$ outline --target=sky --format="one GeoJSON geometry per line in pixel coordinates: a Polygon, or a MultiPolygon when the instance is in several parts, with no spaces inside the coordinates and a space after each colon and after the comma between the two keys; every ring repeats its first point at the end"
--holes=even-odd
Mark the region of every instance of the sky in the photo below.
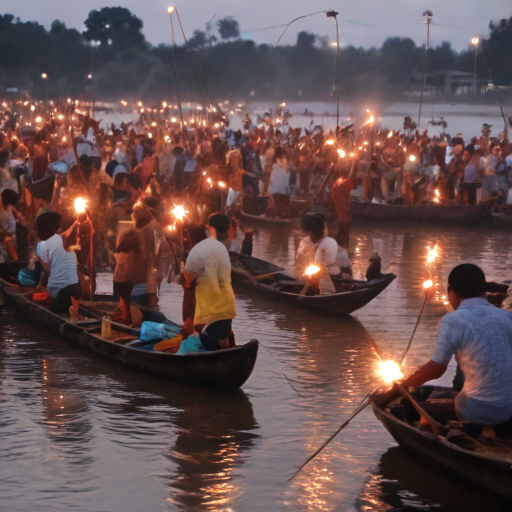
{"type": "MultiPolygon", "coordinates": [[[[339,11],[340,33],[340,43],[344,46],[349,44],[366,47],[380,46],[385,39],[391,36],[410,37],[420,46],[426,39],[426,27],[422,13],[427,9],[433,12],[433,23],[431,27],[431,45],[435,46],[448,40],[457,51],[466,49],[472,36],[487,36],[489,21],[512,17],[512,0],[359,0],[355,2],[342,2],[338,0],[256,0],[151,0],[143,2],[139,0],[1,0],[0,13],[13,15],[24,21],[36,21],[48,28],[53,20],[58,19],[65,22],[68,27],[84,31],[83,23],[90,10],[110,6],[123,6],[143,20],[146,39],[153,44],[170,43],[171,33],[167,7],[175,1],[187,36],[191,36],[194,29],[204,29],[204,24],[214,16],[234,16],[239,22],[243,38],[274,45],[284,28],[260,30],[271,26],[287,24],[294,18],[317,11],[333,9],[339,11]]],[[[299,31],[304,30],[335,40],[335,29],[332,21],[322,13],[296,22],[292,25],[280,44],[294,44],[299,31]]]]}

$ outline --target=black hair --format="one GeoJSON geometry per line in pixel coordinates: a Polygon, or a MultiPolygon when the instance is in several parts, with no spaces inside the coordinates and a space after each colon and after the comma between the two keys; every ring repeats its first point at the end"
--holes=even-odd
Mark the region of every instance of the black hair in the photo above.
{"type": "Polygon", "coordinates": [[[1,196],[2,203],[4,208],[5,208],[10,205],[15,206],[19,200],[19,195],[14,191],[10,189],[6,189],[2,191],[1,196]]]}
{"type": "Polygon", "coordinates": [[[302,217],[301,222],[301,226],[304,231],[309,234],[310,232],[319,233],[325,229],[325,216],[320,213],[307,213],[302,217]]]}
{"type": "Polygon", "coordinates": [[[484,272],[476,265],[467,263],[456,266],[450,273],[448,279],[448,287],[458,295],[464,299],[479,297],[486,293],[486,280],[484,272]]]}
{"type": "Polygon", "coordinates": [[[57,212],[50,211],[39,214],[35,221],[35,227],[38,235],[41,240],[45,241],[52,237],[57,232],[60,227],[61,220],[61,216],[57,212]]]}
{"type": "Polygon", "coordinates": [[[227,233],[230,227],[230,221],[228,216],[222,213],[214,213],[209,217],[208,224],[212,227],[214,227],[218,234],[223,234],[227,233]]]}
{"type": "Polygon", "coordinates": [[[194,246],[207,238],[206,230],[205,230],[204,226],[195,226],[188,229],[188,237],[192,247],[193,246],[194,246]]]}
{"type": "Polygon", "coordinates": [[[124,181],[128,178],[128,174],[123,172],[118,172],[120,173],[117,173],[114,179],[114,185],[118,186],[122,185],[124,181]]]}
{"type": "Polygon", "coordinates": [[[0,151],[0,166],[4,167],[9,159],[9,153],[7,149],[3,149],[5,150],[0,151]]]}

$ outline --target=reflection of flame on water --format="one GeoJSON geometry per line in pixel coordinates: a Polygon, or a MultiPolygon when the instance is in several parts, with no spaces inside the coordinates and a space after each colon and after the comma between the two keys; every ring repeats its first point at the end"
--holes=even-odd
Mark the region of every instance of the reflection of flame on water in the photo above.
{"type": "Polygon", "coordinates": [[[426,259],[427,264],[435,263],[436,260],[439,256],[438,251],[437,253],[438,248],[437,243],[432,250],[428,245],[427,248],[428,251],[427,256],[427,261],[426,259]]]}
{"type": "Polygon", "coordinates": [[[388,383],[399,380],[404,377],[398,364],[392,360],[387,360],[379,362],[379,372],[381,377],[388,383]]]}

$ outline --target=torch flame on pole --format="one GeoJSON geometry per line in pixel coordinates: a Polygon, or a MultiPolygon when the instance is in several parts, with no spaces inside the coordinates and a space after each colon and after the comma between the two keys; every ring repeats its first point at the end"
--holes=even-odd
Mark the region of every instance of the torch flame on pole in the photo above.
{"type": "Polygon", "coordinates": [[[177,219],[181,221],[182,221],[184,217],[188,214],[188,211],[185,210],[183,205],[177,205],[179,206],[175,206],[175,207],[171,212],[175,217],[177,219]]]}
{"type": "Polygon", "coordinates": [[[388,360],[379,362],[379,372],[381,377],[389,384],[395,381],[400,380],[403,376],[399,366],[395,361],[391,360],[388,360]]]}
{"type": "Polygon", "coordinates": [[[433,282],[432,280],[428,280],[423,283],[423,289],[424,287],[426,291],[427,290],[433,286],[433,282]]]}
{"type": "Polygon", "coordinates": [[[87,204],[88,201],[82,198],[77,198],[74,203],[74,207],[76,212],[80,214],[85,212],[87,204]]]}
{"type": "Polygon", "coordinates": [[[433,202],[438,203],[440,202],[440,194],[438,189],[434,189],[436,190],[434,192],[436,197],[433,200],[433,202]]]}
{"type": "Polygon", "coordinates": [[[321,270],[320,267],[319,267],[315,265],[309,265],[305,271],[305,275],[306,275],[310,277],[317,273],[321,270]]]}

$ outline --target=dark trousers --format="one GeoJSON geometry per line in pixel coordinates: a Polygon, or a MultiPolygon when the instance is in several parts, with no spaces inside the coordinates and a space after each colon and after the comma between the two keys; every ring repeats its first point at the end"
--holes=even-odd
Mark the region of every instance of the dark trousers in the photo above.
{"type": "Polygon", "coordinates": [[[82,292],[80,283],[76,283],[68,286],[59,290],[57,296],[52,302],[52,308],[51,308],[54,313],[66,313],[72,305],[72,298],[78,300],[82,297],[82,292]]]}
{"type": "Polygon", "coordinates": [[[468,204],[471,205],[475,205],[477,204],[476,200],[476,196],[477,190],[481,185],[478,183],[464,183],[463,188],[464,191],[467,192],[468,204]]]}
{"type": "Polygon", "coordinates": [[[213,351],[221,349],[219,341],[224,340],[228,337],[232,329],[232,320],[220,320],[209,325],[200,335],[200,340],[204,347],[208,350],[213,351]]]}
{"type": "Polygon", "coordinates": [[[276,209],[279,216],[286,216],[289,212],[290,197],[288,195],[284,194],[273,194],[273,197],[276,209]]]}
{"type": "Polygon", "coordinates": [[[348,222],[339,222],[339,226],[338,231],[335,238],[338,244],[339,245],[347,250],[349,247],[349,243],[350,225],[350,221],[348,222]]]}

